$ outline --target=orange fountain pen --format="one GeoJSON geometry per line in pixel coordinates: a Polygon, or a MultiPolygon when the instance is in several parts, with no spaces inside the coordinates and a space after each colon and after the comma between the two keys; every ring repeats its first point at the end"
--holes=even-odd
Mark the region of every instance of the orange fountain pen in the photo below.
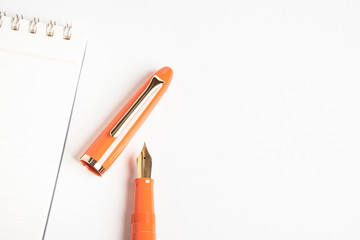
{"type": "Polygon", "coordinates": [[[147,149],[146,144],[144,146],[141,152],[136,161],[137,165],[138,178],[135,180],[134,197],[133,212],[131,216],[131,240],[156,240],[155,223],[154,200],[153,187],[154,181],[151,177],[152,159],[147,149]]]}
{"type": "Polygon", "coordinates": [[[172,79],[173,73],[172,69],[169,67],[163,67],[148,78],[144,84],[140,88],[130,99],[87,150],[81,158],[81,162],[92,172],[97,176],[101,176],[106,172],[128,144],[132,138],[144,122],[166,91],[172,79]]]}

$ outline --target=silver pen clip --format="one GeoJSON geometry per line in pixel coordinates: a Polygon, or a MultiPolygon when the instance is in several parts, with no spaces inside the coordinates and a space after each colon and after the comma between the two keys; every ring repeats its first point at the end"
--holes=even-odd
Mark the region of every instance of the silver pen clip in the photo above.
{"type": "Polygon", "coordinates": [[[121,134],[120,133],[136,114],[150,97],[156,92],[156,90],[160,89],[161,87],[164,83],[160,78],[155,75],[151,80],[148,86],[135,102],[120,120],[110,132],[110,135],[115,138],[119,136],[121,134]]]}

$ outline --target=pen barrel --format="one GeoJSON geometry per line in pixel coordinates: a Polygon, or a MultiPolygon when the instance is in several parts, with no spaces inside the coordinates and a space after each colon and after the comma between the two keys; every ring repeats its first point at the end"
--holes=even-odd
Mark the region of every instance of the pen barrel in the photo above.
{"type": "Polygon", "coordinates": [[[154,200],[153,190],[154,180],[149,178],[135,178],[134,199],[133,212],[131,218],[131,240],[156,240],[155,223],[154,200]]]}

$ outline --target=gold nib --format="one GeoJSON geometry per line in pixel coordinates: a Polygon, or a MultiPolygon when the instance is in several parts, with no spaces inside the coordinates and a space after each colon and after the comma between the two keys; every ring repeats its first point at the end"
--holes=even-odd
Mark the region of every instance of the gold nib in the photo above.
{"type": "Polygon", "coordinates": [[[145,142],[143,148],[136,161],[137,162],[137,166],[138,178],[151,178],[152,159],[148,151],[145,142]]]}

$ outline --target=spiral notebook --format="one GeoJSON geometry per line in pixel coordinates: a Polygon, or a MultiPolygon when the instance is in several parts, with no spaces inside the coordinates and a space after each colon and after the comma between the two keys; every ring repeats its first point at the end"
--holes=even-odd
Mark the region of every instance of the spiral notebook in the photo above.
{"type": "Polygon", "coordinates": [[[0,179],[0,239],[9,240],[15,239],[38,240],[43,239],[50,210],[68,128],[85,51],[86,42],[83,34],[69,24],[63,25],[58,24],[54,21],[41,22],[36,18],[26,18],[20,15],[7,15],[1,11],[0,16],[0,164],[1,168],[0,179]]]}

